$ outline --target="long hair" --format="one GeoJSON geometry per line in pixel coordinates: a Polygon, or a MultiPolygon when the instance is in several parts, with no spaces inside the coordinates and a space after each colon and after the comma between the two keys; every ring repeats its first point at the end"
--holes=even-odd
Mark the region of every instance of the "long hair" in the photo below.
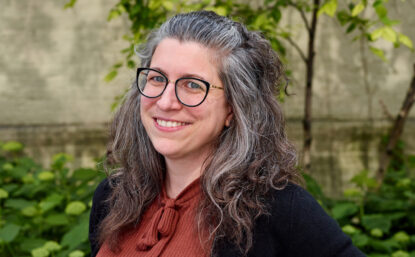
{"type": "MultiPolygon", "coordinates": [[[[283,69],[277,54],[272,50],[269,42],[260,33],[247,30],[242,24],[208,11],[199,11],[174,16],[150,34],[146,44],[137,49],[143,67],[148,67],[156,47],[164,38],[173,38],[183,42],[189,41],[198,43],[214,51],[219,77],[224,85],[226,98],[233,111],[233,118],[229,126],[223,130],[201,176],[202,198],[198,208],[196,220],[200,231],[208,231],[210,239],[225,237],[239,247],[242,253],[246,254],[252,245],[253,224],[256,218],[267,213],[266,198],[271,189],[281,189],[290,181],[295,181],[298,176],[295,166],[297,161],[296,152],[293,146],[287,139],[284,128],[285,123],[282,111],[276,99],[278,86],[285,77],[283,69]]],[[[154,149],[140,119],[140,96],[134,85],[129,91],[112,124],[110,141],[107,152],[107,160],[112,168],[109,179],[113,189],[109,202],[110,212],[100,225],[100,244],[107,240],[111,249],[116,249],[122,232],[138,223],[142,214],[161,191],[165,170],[164,158],[154,149]]]]}

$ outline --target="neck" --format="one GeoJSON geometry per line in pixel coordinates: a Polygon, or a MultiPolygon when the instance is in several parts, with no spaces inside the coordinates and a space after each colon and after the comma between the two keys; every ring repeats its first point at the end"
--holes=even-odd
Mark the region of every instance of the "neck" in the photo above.
{"type": "Polygon", "coordinates": [[[179,193],[191,183],[195,180],[201,175],[203,167],[204,159],[200,160],[182,160],[184,159],[173,160],[166,158],[166,166],[167,170],[166,174],[165,183],[166,192],[168,197],[173,199],[176,198],[179,193]]]}

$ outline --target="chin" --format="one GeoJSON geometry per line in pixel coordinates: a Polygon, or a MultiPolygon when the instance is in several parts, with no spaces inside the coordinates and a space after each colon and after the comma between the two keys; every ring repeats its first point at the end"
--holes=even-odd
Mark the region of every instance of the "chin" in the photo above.
{"type": "Polygon", "coordinates": [[[153,144],[154,147],[156,151],[165,157],[169,158],[172,157],[179,155],[179,149],[177,149],[177,146],[169,144],[153,144]]]}

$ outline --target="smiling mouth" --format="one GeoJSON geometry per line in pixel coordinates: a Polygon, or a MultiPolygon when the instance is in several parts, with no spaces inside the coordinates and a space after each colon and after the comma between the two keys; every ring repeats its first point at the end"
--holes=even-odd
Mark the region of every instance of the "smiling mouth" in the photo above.
{"type": "Polygon", "coordinates": [[[183,122],[169,121],[158,119],[156,119],[157,124],[162,127],[172,128],[176,127],[183,126],[187,125],[188,123],[183,122]]]}

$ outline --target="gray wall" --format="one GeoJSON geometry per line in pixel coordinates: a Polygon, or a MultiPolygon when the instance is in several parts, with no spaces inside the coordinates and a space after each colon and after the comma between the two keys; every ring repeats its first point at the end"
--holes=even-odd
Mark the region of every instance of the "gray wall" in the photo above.
{"type": "MultiPolygon", "coordinates": [[[[104,154],[107,135],[107,125],[112,115],[110,106],[116,96],[122,93],[131,83],[134,77],[134,71],[124,69],[114,81],[107,83],[102,80],[113,64],[124,57],[118,51],[128,45],[120,38],[129,31],[127,19],[119,19],[107,22],[107,13],[116,0],[79,0],[73,9],[63,10],[64,0],[24,1],[0,0],[0,141],[17,140],[25,143],[27,153],[46,165],[50,162],[52,154],[64,151],[76,156],[74,166],[94,166],[94,159],[104,154]]],[[[399,109],[411,79],[415,54],[404,48],[394,49],[389,43],[379,43],[380,47],[387,49],[388,63],[382,62],[366,50],[365,54],[369,69],[367,80],[372,90],[372,115],[368,114],[368,95],[365,89],[359,42],[352,42],[353,35],[344,36],[344,29],[333,19],[322,16],[318,28],[315,84],[313,108],[314,119],[313,174],[324,186],[326,192],[336,195],[349,185],[347,181],[356,173],[363,169],[375,170],[377,163],[377,149],[380,137],[389,124],[379,102],[383,102],[391,114],[395,115],[399,109]]],[[[289,91],[295,95],[288,97],[283,105],[288,121],[288,134],[300,150],[302,142],[301,118],[303,114],[304,66],[296,52],[288,47],[288,67],[295,75],[289,91]]],[[[398,29],[415,40],[415,20],[413,16],[415,5],[413,0],[391,2],[391,18],[403,20],[398,29]]],[[[292,28],[296,42],[304,48],[307,44],[304,31],[297,15],[292,12],[283,22],[292,28]]],[[[415,153],[415,111],[413,111],[405,129],[405,138],[409,152],[415,153]]]]}

